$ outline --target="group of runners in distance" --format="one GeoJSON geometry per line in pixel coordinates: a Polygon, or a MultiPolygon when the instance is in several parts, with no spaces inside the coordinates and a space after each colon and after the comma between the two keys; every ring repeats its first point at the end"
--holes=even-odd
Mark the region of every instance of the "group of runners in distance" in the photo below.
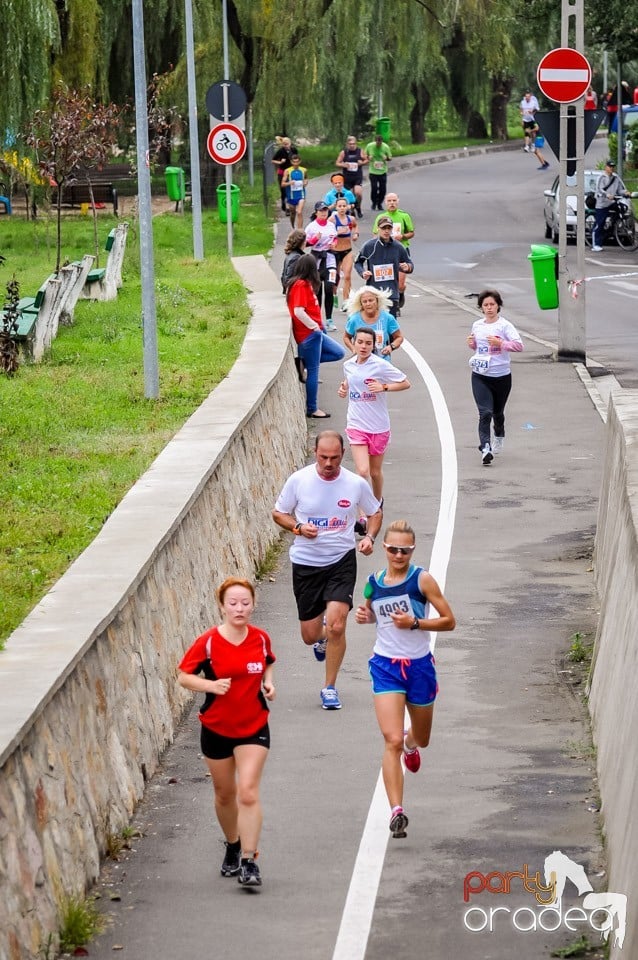
{"type": "MultiPolygon", "coordinates": [[[[343,360],[343,376],[336,394],[348,401],[344,427],[355,470],[343,467],[344,437],[336,430],[322,430],[315,438],[314,462],[294,472],[285,483],[273,508],[273,522],[293,535],[289,553],[301,638],[326,671],[319,702],[326,712],[343,708],[336,682],[346,653],[346,625],[355,597],[358,555],[372,556],[383,522],[383,459],[391,438],[387,394],[410,390],[410,382],[392,359],[404,340],[398,322],[406,275],[413,270],[408,244],[415,232],[411,217],[399,208],[399,197],[373,185],[373,208],[379,210],[373,238],[364,244],[355,260],[352,246],[361,214],[361,169],[376,156],[370,145],[363,151],[350,136],[336,161],[349,177],[351,198],[343,175],[333,174],[331,190],[315,206],[315,218],[302,230],[306,174],[288,140],[282,142],[281,187],[296,220],[286,243],[282,282],[298,352],[297,367],[306,392],[307,416],[327,420],[331,415],[317,406],[320,363],[343,360]],[[338,274],[347,284],[344,347],[328,335],[338,274]],[[351,292],[347,258],[365,283],[351,292]]],[[[179,664],[179,683],[206,696],[200,710],[202,752],[213,783],[216,815],[226,841],[221,876],[236,876],[243,887],[262,885],[256,858],[262,820],[259,786],[270,743],[267,703],[275,698],[273,668],[275,657],[268,632],[251,624],[256,592],[252,582],[231,576],[220,585],[217,596],[222,622],[197,638],[179,664]]],[[[361,603],[356,605],[356,624],[376,624],[376,638],[368,666],[377,721],[384,740],[382,773],[390,809],[389,828],[393,839],[407,836],[408,818],[403,806],[404,768],[416,774],[421,764],[420,750],[428,746],[438,688],[432,650],[432,634],[455,629],[455,616],[434,577],[414,562],[415,530],[404,518],[389,522],[383,534],[384,564],[367,578],[361,603]]],[[[497,290],[484,290],[477,300],[483,316],[474,323],[466,342],[471,350],[472,389],[479,413],[479,447],[484,466],[490,464],[504,442],[504,409],[511,387],[509,355],[524,348],[516,329],[499,314],[503,302],[497,290]]]]}

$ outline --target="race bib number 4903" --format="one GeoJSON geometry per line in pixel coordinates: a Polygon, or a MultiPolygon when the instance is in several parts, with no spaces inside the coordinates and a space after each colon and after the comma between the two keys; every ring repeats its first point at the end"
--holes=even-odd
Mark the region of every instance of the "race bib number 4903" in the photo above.
{"type": "Polygon", "coordinates": [[[412,607],[409,596],[406,594],[392,597],[384,600],[374,600],[372,606],[378,623],[388,626],[393,624],[392,614],[399,614],[406,613],[413,615],[412,607]]]}

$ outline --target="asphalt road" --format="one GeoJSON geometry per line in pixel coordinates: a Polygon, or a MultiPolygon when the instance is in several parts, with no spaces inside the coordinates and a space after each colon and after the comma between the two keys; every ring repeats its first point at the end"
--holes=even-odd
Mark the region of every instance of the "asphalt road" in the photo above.
{"type": "MultiPolygon", "coordinates": [[[[339,684],[344,710],[326,714],[318,704],[323,672],[299,639],[285,551],[273,576],[260,586],[257,622],[270,631],[279,660],[275,677],[279,692],[272,711],[273,746],[263,781],[264,824],[260,860],[265,886],[253,894],[218,876],[223,851],[212,809],[212,790],[198,754],[198,723],[194,711],[181,728],[134,819],[142,835],[118,862],[106,865],[99,890],[112,924],[90,948],[90,956],[103,960],[117,952],[137,960],[260,955],[265,960],[383,960],[392,954],[426,960],[538,960],[590,930],[538,930],[534,898],[514,879],[511,895],[483,892],[464,901],[464,878],[471,872],[542,871],[545,856],[558,848],[583,865],[597,890],[604,886],[594,766],[582,698],[582,673],[567,657],[575,632],[591,638],[597,621],[591,567],[604,427],[572,364],[552,363],[547,347],[527,337],[525,352],[513,359],[514,389],[508,408],[506,450],[489,469],[480,464],[465,338],[476,312],[462,297],[488,283],[499,287],[517,314],[551,340],[530,300],[527,254],[532,222],[542,238],[542,174],[529,169],[530,157],[511,153],[442,164],[396,177],[392,182],[417,220],[416,273],[400,324],[412,347],[394,356],[412,382],[412,390],[392,396],[393,440],[386,458],[386,520],[406,516],[417,529],[418,561],[429,565],[433,544],[443,538],[451,552],[435,563],[457,618],[457,630],[437,640],[437,664],[440,686],[432,740],[418,775],[407,775],[405,806],[411,820],[406,841],[387,841],[388,811],[378,785],[382,744],[372,709],[366,665],[373,639],[373,628],[349,626],[347,655],[339,684]],[[474,906],[473,925],[492,908],[503,907],[490,928],[471,933],[466,913],[474,906]],[[450,421],[435,414],[437,388],[450,421]],[[528,910],[517,929],[512,912],[521,906],[528,910]],[[480,197],[472,199],[469,184],[481,184],[480,197]]],[[[341,372],[339,364],[323,367],[320,405],[333,412],[332,426],[343,429],[345,409],[335,393],[341,372]]],[[[358,587],[382,561],[380,550],[360,563],[358,587]]]]}
{"type": "MultiPolygon", "coordinates": [[[[520,149],[449,161],[391,177],[391,186],[399,195],[402,206],[412,214],[418,229],[411,243],[415,265],[414,278],[459,298],[496,283],[503,294],[510,317],[527,330],[554,344],[557,340],[557,310],[541,311],[536,304],[528,255],[532,243],[552,243],[544,239],[543,190],[551,186],[558,172],[558,164],[549,150],[550,169],[539,172],[536,158],[520,149]]],[[[636,299],[638,295],[638,251],[627,253],[610,244],[598,255],[586,250],[586,315],[587,355],[614,372],[622,387],[638,387],[638,325],[636,321],[636,299]]],[[[586,153],[586,163],[595,166],[607,156],[606,139],[597,138],[586,153]]],[[[567,263],[572,276],[576,277],[576,244],[568,242],[567,263]]]]}

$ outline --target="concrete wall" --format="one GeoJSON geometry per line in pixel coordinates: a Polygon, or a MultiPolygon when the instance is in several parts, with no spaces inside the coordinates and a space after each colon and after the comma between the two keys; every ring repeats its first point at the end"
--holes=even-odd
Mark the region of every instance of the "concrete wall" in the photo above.
{"type": "Polygon", "coordinates": [[[611,960],[638,956],[638,903],[635,895],[638,890],[638,818],[635,813],[638,794],[638,390],[612,394],[608,411],[604,474],[600,500],[594,560],[596,581],[601,608],[592,669],[590,703],[595,741],[598,752],[598,770],[609,866],[606,889],[629,896],[626,936],[622,951],[612,945],[611,960]]]}
{"type": "Polygon", "coordinates": [[[82,892],[97,876],[109,833],[118,833],[129,818],[173,733],[189,695],[176,685],[176,665],[183,651],[216,617],[214,588],[227,574],[254,576],[255,566],[278,535],[269,513],[286,476],[305,461],[307,435],[303,389],[297,379],[290,348],[289,323],[278,283],[262,257],[235,261],[249,289],[260,292],[250,299],[254,316],[239,358],[229,375],[193,415],[104,525],[100,534],[10,638],[0,663],[0,960],[35,958],[51,930],[57,930],[56,904],[62,892],[82,892]]]}

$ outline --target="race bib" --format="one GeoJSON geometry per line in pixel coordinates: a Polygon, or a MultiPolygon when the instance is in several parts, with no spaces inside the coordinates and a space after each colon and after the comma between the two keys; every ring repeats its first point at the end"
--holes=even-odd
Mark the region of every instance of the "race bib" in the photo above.
{"type": "Polygon", "coordinates": [[[383,171],[385,164],[386,163],[382,160],[375,160],[372,164],[373,169],[383,171]]]}
{"type": "Polygon", "coordinates": [[[357,172],[358,170],[358,163],[354,162],[356,163],[347,163],[346,168],[349,171],[353,172],[357,172]]]}
{"type": "Polygon", "coordinates": [[[291,180],[291,189],[293,193],[297,192],[301,192],[303,189],[303,180],[291,180]]]}
{"type": "Polygon", "coordinates": [[[402,234],[401,223],[397,222],[393,223],[392,234],[395,239],[400,240],[402,234]]]}
{"type": "Polygon", "coordinates": [[[405,594],[382,600],[377,600],[373,601],[372,605],[378,624],[389,626],[394,625],[390,614],[407,613],[413,616],[413,612],[410,600],[409,595],[405,594]]]}
{"type": "Polygon", "coordinates": [[[375,336],[376,346],[380,350],[383,346],[384,340],[384,335],[382,330],[376,330],[375,336]]]}
{"type": "Polygon", "coordinates": [[[476,354],[470,358],[469,363],[474,373],[481,374],[485,374],[488,372],[490,363],[490,358],[489,354],[476,354]]]}
{"type": "Polygon", "coordinates": [[[373,265],[373,278],[376,283],[381,283],[395,280],[394,279],[394,268],[392,264],[381,264],[377,265],[373,265]]]}

